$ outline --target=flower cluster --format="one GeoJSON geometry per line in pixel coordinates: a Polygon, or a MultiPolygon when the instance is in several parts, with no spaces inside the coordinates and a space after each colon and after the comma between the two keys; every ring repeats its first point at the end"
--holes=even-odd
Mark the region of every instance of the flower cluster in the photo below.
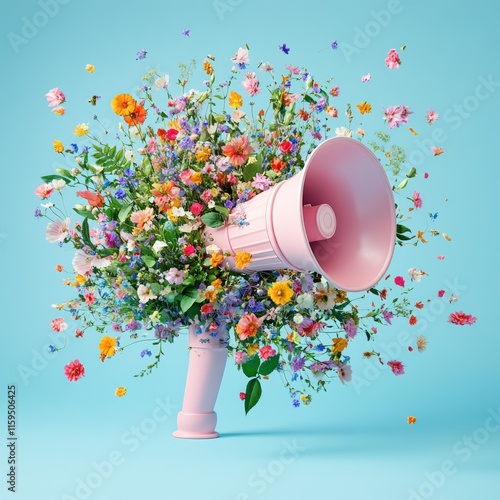
{"type": "MultiPolygon", "coordinates": [[[[82,323],[74,335],[81,338],[90,327],[103,335],[97,343],[102,362],[139,342],[147,342],[158,352],[139,376],[149,373],[160,361],[165,342],[173,342],[182,329],[195,322],[207,343],[223,325],[228,331],[227,347],[238,367],[255,382],[240,395],[248,409],[258,401],[260,380],[277,371],[290,391],[294,407],[311,402],[311,392],[322,390],[330,379],[337,378],[345,385],[352,377],[348,347],[358,335],[374,341],[379,325],[389,325],[394,317],[408,318],[412,325],[417,320],[412,306],[403,276],[394,278],[395,290],[388,281],[353,298],[316,273],[290,270],[248,271],[253,255],[243,250],[230,255],[206,239],[206,229],[229,224],[247,224],[242,204],[300,171],[309,153],[335,129],[337,134],[363,139],[364,129],[352,130],[353,114],[348,105],[344,127],[333,126],[340,113],[334,104],[340,87],[319,83],[308,71],[290,65],[277,79],[271,63],[261,63],[251,72],[249,50],[241,47],[230,61],[234,64],[227,79],[216,80],[215,57],[207,56],[202,65],[206,76],[202,90],[188,90],[189,70],[185,65],[176,90],[170,83],[170,77],[150,70],[135,97],[123,92],[107,100],[119,125],[115,139],[101,138],[98,128],[82,122],[72,129],[81,142],[65,147],[60,139],[54,140],[54,152],[75,161],[73,166],[43,177],[44,183],[35,188],[44,210],[36,209],[35,216],[47,218],[46,240],[75,249],[67,284],[74,287],[76,298],[56,306],[82,323]],[[67,192],[79,199],[69,214],[54,198],[67,192]],[[234,259],[234,270],[226,266],[227,258],[234,259]]],[[[374,151],[386,160],[386,170],[396,184],[407,159],[402,148],[392,145],[386,132],[379,132],[371,144],[374,151]]],[[[416,238],[405,224],[404,203],[398,203],[397,247],[426,241],[421,230],[416,238]]],[[[407,123],[411,112],[406,105],[387,107],[384,116],[390,128],[407,123]]],[[[56,114],[63,115],[66,98],[61,89],[53,89],[45,96],[56,114]]],[[[375,356],[397,376],[405,372],[400,360],[385,360],[372,348],[364,357],[375,356]]],[[[85,375],[83,365],[76,359],[64,368],[69,381],[85,375]]],[[[404,199],[413,209],[422,207],[421,195],[417,192],[404,199]]],[[[394,189],[401,190],[417,173],[407,165],[408,173],[394,189]]],[[[62,332],[69,326],[62,317],[52,321],[53,331],[62,332]]],[[[361,115],[372,113],[372,106],[364,101],[356,106],[361,115]]],[[[392,69],[399,67],[399,57],[391,52],[386,63],[392,69]]],[[[409,271],[409,281],[419,281],[426,273],[413,269],[409,271]]],[[[419,352],[425,350],[426,337],[418,337],[415,344],[419,352]]],[[[459,313],[451,320],[460,324],[472,321],[459,313]]],[[[151,358],[152,352],[140,345],[140,357],[151,358]]],[[[426,118],[430,124],[439,117],[433,110],[426,118]]],[[[92,96],[90,104],[100,103],[100,96],[92,96]]],[[[145,58],[146,50],[138,52],[137,60],[145,58]]],[[[120,386],[116,394],[122,396],[127,390],[120,386]]],[[[96,68],[86,65],[89,73],[96,68]]]]}

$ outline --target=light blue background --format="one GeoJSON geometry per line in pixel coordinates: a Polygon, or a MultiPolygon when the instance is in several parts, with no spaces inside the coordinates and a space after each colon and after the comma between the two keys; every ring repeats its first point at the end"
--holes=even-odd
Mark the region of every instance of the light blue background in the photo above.
{"type": "MultiPolygon", "coordinates": [[[[0,24],[2,67],[2,185],[0,231],[2,336],[0,402],[0,436],[6,436],[7,384],[17,384],[18,490],[11,498],[46,500],[131,500],[146,498],[233,500],[284,498],[316,498],[390,500],[497,498],[500,485],[500,343],[498,331],[498,121],[500,86],[498,11],[496,2],[387,0],[346,2],[321,0],[315,2],[244,0],[174,2],[150,1],[22,1],[4,6],[0,24]],[[179,62],[216,55],[219,78],[230,65],[229,59],[244,42],[251,47],[251,72],[259,60],[272,61],[278,74],[285,63],[308,67],[321,81],[332,75],[341,89],[339,107],[368,100],[379,115],[383,105],[408,104],[414,112],[409,123],[421,134],[414,138],[405,126],[392,135],[412,156],[419,173],[418,187],[424,199],[420,222],[431,227],[427,212],[440,212],[434,225],[454,238],[450,243],[437,236],[425,247],[399,249],[389,271],[395,276],[414,266],[430,274],[419,286],[418,298],[431,298],[413,331],[404,321],[380,330],[376,347],[405,361],[407,374],[399,378],[356,355],[371,347],[360,337],[352,360],[357,382],[344,387],[334,382],[327,393],[315,396],[310,406],[294,409],[277,376],[265,384],[262,402],[246,417],[237,395],[247,382],[229,361],[217,403],[219,439],[203,441],[176,440],[170,436],[182,401],[187,361],[185,338],[168,349],[159,369],[146,381],[131,378],[142,365],[135,357],[126,354],[102,364],[97,359],[95,340],[69,338],[67,349],[49,357],[45,347],[54,342],[49,325],[55,311],[49,305],[66,300],[68,292],[53,269],[57,263],[70,264],[71,254],[44,241],[44,224],[31,216],[38,203],[32,192],[41,176],[52,172],[60,159],[52,151],[53,138],[69,142],[74,124],[91,121],[95,109],[85,103],[92,94],[104,95],[99,109],[109,117],[107,102],[117,92],[132,92],[144,72],[153,66],[173,75],[179,62]],[[61,118],[50,113],[43,94],[55,86],[68,93],[67,114],[61,118]],[[396,341],[399,332],[426,334],[430,343],[426,353],[409,352],[396,341]],[[62,374],[64,364],[77,357],[86,364],[86,377],[70,385],[62,374]],[[461,309],[478,317],[476,326],[457,327],[447,323],[448,313],[461,309]],[[406,44],[401,68],[391,72],[383,64],[388,50],[406,44]],[[431,127],[424,122],[425,110],[434,107],[443,118],[431,127]],[[437,299],[437,289],[460,294],[456,305],[437,299]],[[446,154],[432,159],[428,146],[438,139],[446,154]],[[118,399],[112,394],[119,384],[128,387],[128,396],[118,399]],[[148,49],[146,60],[135,61],[137,50],[148,49]],[[277,49],[284,42],[292,49],[287,57],[277,49]],[[86,63],[96,64],[95,75],[83,71],[86,63]],[[362,84],[359,77],[370,71],[373,81],[362,84]],[[406,425],[407,415],[417,416],[417,425],[406,425]],[[334,53],[328,46],[336,38],[341,48],[334,53]],[[191,37],[181,36],[182,29],[191,29],[191,37]]],[[[1,445],[0,471],[7,472],[7,447],[1,445]]],[[[7,485],[2,479],[0,498],[8,498],[7,485]]]]}

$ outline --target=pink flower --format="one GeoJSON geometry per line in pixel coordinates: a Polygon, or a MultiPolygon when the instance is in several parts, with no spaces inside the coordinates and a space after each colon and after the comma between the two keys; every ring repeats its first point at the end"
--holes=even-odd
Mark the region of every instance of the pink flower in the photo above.
{"type": "Polygon", "coordinates": [[[76,381],[83,377],[85,371],[84,367],[79,360],[74,360],[66,365],[64,368],[64,372],[66,376],[69,381],[76,381]]]}
{"type": "Polygon", "coordinates": [[[431,109],[427,111],[427,115],[426,118],[428,123],[431,124],[438,120],[440,116],[440,115],[435,112],[435,111],[431,109]]]}
{"type": "Polygon", "coordinates": [[[472,315],[464,313],[465,312],[459,311],[458,312],[452,313],[450,315],[448,321],[454,324],[462,326],[465,325],[470,325],[474,324],[477,320],[477,318],[472,315]]]}
{"type": "Polygon", "coordinates": [[[413,194],[412,198],[414,205],[415,208],[418,209],[422,207],[422,200],[419,192],[415,191],[413,194]]]}
{"type": "Polygon", "coordinates": [[[51,326],[52,330],[58,333],[59,333],[67,329],[68,326],[64,319],[60,317],[56,318],[51,321],[51,326]]]}
{"type": "Polygon", "coordinates": [[[223,154],[228,157],[232,165],[236,166],[240,166],[244,164],[247,160],[250,155],[253,151],[252,147],[245,136],[239,136],[230,140],[222,149],[223,154]]]}
{"type": "Polygon", "coordinates": [[[244,67],[250,60],[249,56],[248,51],[247,49],[239,48],[235,55],[231,60],[233,62],[237,64],[241,67],[244,67]]]}
{"type": "Polygon", "coordinates": [[[46,183],[36,187],[34,192],[36,196],[42,199],[46,199],[50,197],[50,195],[54,192],[54,188],[51,183],[46,183]]]}
{"type": "Polygon", "coordinates": [[[443,147],[439,147],[431,146],[430,148],[434,155],[435,156],[436,156],[440,155],[444,153],[444,149],[443,147]]]}
{"type": "Polygon", "coordinates": [[[93,292],[89,292],[84,295],[85,302],[87,306],[93,305],[96,302],[95,295],[93,292]]]}
{"type": "Polygon", "coordinates": [[[387,362],[387,364],[391,369],[392,371],[396,376],[404,374],[404,366],[401,361],[394,360],[392,361],[387,362]]]}
{"type": "Polygon", "coordinates": [[[203,205],[197,202],[193,202],[190,208],[190,211],[193,215],[198,216],[201,212],[203,209],[203,205]]]}
{"type": "Polygon", "coordinates": [[[384,109],[384,120],[386,120],[390,129],[397,127],[402,123],[408,123],[408,115],[412,113],[408,107],[403,105],[399,105],[397,106],[391,106],[384,109]]]}
{"type": "Polygon", "coordinates": [[[183,170],[185,171],[180,172],[179,176],[182,183],[188,186],[192,186],[194,184],[191,180],[192,175],[195,173],[194,170],[190,169],[183,170]]]}
{"type": "Polygon", "coordinates": [[[174,267],[171,267],[165,276],[166,279],[170,284],[181,285],[185,277],[185,273],[182,271],[174,267]]]}
{"type": "Polygon", "coordinates": [[[370,80],[371,78],[371,74],[369,73],[361,77],[361,82],[366,82],[370,80]]]}
{"type": "Polygon", "coordinates": [[[401,276],[396,276],[394,279],[394,283],[399,286],[404,287],[405,285],[405,281],[403,277],[401,276]]]}
{"type": "Polygon", "coordinates": [[[260,173],[256,173],[251,183],[254,188],[262,191],[266,191],[271,186],[272,182],[269,178],[264,175],[260,173]]]}
{"type": "Polygon", "coordinates": [[[272,349],[271,346],[267,345],[266,345],[259,349],[259,354],[261,358],[261,359],[266,360],[270,357],[274,356],[276,354],[276,350],[272,349]]]}
{"type": "Polygon", "coordinates": [[[399,56],[395,49],[390,49],[390,50],[385,60],[385,62],[386,66],[390,69],[397,69],[401,63],[400,57],[399,56]]]}
{"type": "Polygon", "coordinates": [[[426,171],[424,174],[424,178],[426,179],[430,176],[429,175],[426,171]]]}
{"type": "Polygon", "coordinates": [[[243,351],[237,351],[234,358],[236,363],[241,365],[243,363],[248,359],[248,354],[243,351]]]}
{"type": "Polygon", "coordinates": [[[58,220],[54,222],[50,222],[47,226],[46,231],[46,238],[49,242],[54,243],[59,242],[63,242],[69,234],[68,232],[70,219],[68,218],[64,220],[58,220]]]}
{"type": "Polygon", "coordinates": [[[260,92],[259,81],[255,74],[256,73],[249,73],[246,75],[246,79],[242,82],[242,85],[247,93],[251,96],[254,96],[260,92]]]}
{"type": "Polygon", "coordinates": [[[325,323],[315,321],[309,318],[304,318],[302,322],[298,326],[298,334],[303,337],[315,338],[322,329],[326,326],[325,323]]]}
{"type": "Polygon", "coordinates": [[[445,290],[439,290],[438,293],[438,297],[440,298],[444,296],[445,292],[445,290]]]}
{"type": "Polygon", "coordinates": [[[208,204],[212,198],[213,196],[211,190],[207,189],[208,190],[203,191],[199,198],[203,199],[201,200],[208,204]]]}
{"type": "Polygon", "coordinates": [[[188,256],[188,257],[193,255],[196,251],[195,247],[191,244],[188,244],[183,250],[184,255],[188,256]]]}
{"type": "Polygon", "coordinates": [[[240,400],[243,400],[241,401],[245,400],[246,396],[245,392],[240,392],[239,395],[240,400]]]}
{"type": "Polygon", "coordinates": [[[53,88],[45,95],[50,107],[58,106],[63,103],[66,99],[65,96],[62,91],[58,88],[53,88]]]}
{"type": "Polygon", "coordinates": [[[240,340],[245,340],[246,338],[255,336],[264,318],[259,319],[252,313],[248,314],[245,314],[239,321],[236,327],[236,332],[239,336],[240,340]]]}
{"type": "Polygon", "coordinates": [[[353,318],[350,318],[350,319],[342,324],[343,328],[349,338],[353,338],[356,336],[358,327],[355,322],[353,318]]]}
{"type": "Polygon", "coordinates": [[[347,382],[351,381],[352,377],[352,371],[351,366],[345,363],[343,363],[337,366],[337,373],[342,384],[346,384],[344,383],[347,382]]]}

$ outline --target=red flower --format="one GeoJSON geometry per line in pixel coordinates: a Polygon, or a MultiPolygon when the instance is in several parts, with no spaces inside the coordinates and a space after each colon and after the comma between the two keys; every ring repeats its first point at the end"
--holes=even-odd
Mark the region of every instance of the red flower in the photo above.
{"type": "Polygon", "coordinates": [[[205,316],[212,313],[214,310],[214,308],[212,304],[211,303],[207,303],[207,304],[202,305],[200,309],[202,314],[205,316]]]}
{"type": "Polygon", "coordinates": [[[168,130],[167,129],[165,136],[167,140],[175,140],[179,132],[178,130],[172,128],[168,130]]]}
{"type": "Polygon", "coordinates": [[[84,374],[85,370],[82,364],[78,360],[74,360],[66,365],[64,369],[65,374],[69,381],[76,381],[80,379],[84,374]]]}
{"type": "Polygon", "coordinates": [[[396,376],[404,374],[404,366],[402,362],[395,360],[387,362],[387,364],[391,369],[392,371],[396,376]]]}
{"type": "Polygon", "coordinates": [[[293,145],[290,141],[286,140],[279,145],[279,147],[280,151],[284,154],[286,154],[290,153],[293,147],[293,145]]]}
{"type": "Polygon", "coordinates": [[[98,207],[102,207],[104,204],[104,197],[99,193],[93,193],[87,190],[83,191],[77,191],[77,195],[87,200],[90,206],[98,207]]]}
{"type": "Polygon", "coordinates": [[[409,324],[413,326],[414,325],[416,324],[418,320],[417,320],[416,316],[412,315],[411,315],[409,319],[409,324]]]}
{"type": "Polygon", "coordinates": [[[189,244],[184,247],[183,252],[188,257],[194,254],[196,250],[195,249],[193,245],[189,244]]]}
{"type": "Polygon", "coordinates": [[[239,397],[242,401],[245,400],[246,395],[245,392],[240,392],[239,395],[239,397]]]}
{"type": "Polygon", "coordinates": [[[203,209],[203,205],[197,202],[193,202],[190,208],[190,211],[193,215],[198,216],[201,212],[203,209]]]}
{"type": "Polygon", "coordinates": [[[396,276],[394,279],[394,283],[399,286],[404,287],[405,283],[404,278],[401,276],[396,276]]]}
{"type": "Polygon", "coordinates": [[[124,120],[129,126],[133,126],[144,123],[145,119],[146,119],[147,113],[144,107],[139,103],[130,114],[124,116],[124,120]]]}
{"type": "Polygon", "coordinates": [[[440,297],[440,298],[444,296],[445,292],[445,290],[439,290],[438,293],[438,297],[440,297]]]}
{"type": "Polygon", "coordinates": [[[459,312],[451,313],[448,320],[448,321],[454,324],[462,326],[463,325],[470,325],[474,324],[477,320],[477,318],[469,314],[467,314],[461,311],[457,311],[459,312]]]}
{"type": "Polygon", "coordinates": [[[279,158],[274,158],[271,163],[270,165],[274,172],[275,171],[276,173],[280,173],[286,166],[285,162],[284,162],[279,158]]]}
{"type": "Polygon", "coordinates": [[[424,307],[424,304],[420,301],[416,303],[415,306],[416,308],[421,309],[424,307]]]}
{"type": "Polygon", "coordinates": [[[267,345],[266,345],[261,348],[260,348],[259,352],[261,359],[266,360],[270,357],[274,356],[276,354],[276,350],[272,349],[271,346],[267,345]]]}

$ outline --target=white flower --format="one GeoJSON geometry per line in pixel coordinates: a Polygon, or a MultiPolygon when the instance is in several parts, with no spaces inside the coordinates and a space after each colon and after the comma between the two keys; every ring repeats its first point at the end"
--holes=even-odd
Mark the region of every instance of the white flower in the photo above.
{"type": "Polygon", "coordinates": [[[176,217],[182,217],[186,215],[186,213],[183,207],[173,207],[171,210],[172,215],[176,217]]]}
{"type": "Polygon", "coordinates": [[[157,298],[157,295],[153,294],[153,293],[150,287],[140,284],[137,291],[139,297],[139,301],[144,304],[148,302],[150,300],[157,298]]]}
{"type": "Polygon", "coordinates": [[[314,304],[313,297],[311,293],[304,293],[299,295],[298,295],[296,300],[297,304],[298,307],[302,309],[312,310],[314,308],[314,304]]]}
{"type": "Polygon", "coordinates": [[[348,137],[352,137],[352,131],[345,127],[339,127],[335,129],[335,132],[336,136],[348,137]]]}
{"type": "Polygon", "coordinates": [[[186,223],[178,227],[179,231],[185,233],[189,233],[193,231],[196,227],[196,225],[190,223],[186,223]]]}
{"type": "Polygon", "coordinates": [[[130,127],[129,128],[129,135],[137,138],[140,137],[140,132],[137,126],[132,126],[130,127]]]}
{"type": "Polygon", "coordinates": [[[298,313],[294,315],[293,320],[295,323],[300,324],[304,319],[304,317],[299,313],[298,313]]]}
{"type": "Polygon", "coordinates": [[[75,270],[78,274],[85,275],[91,272],[94,267],[102,269],[110,265],[111,263],[109,260],[102,258],[97,255],[91,255],[87,254],[83,249],[77,250],[73,259],[72,264],[75,270]]]}
{"type": "Polygon", "coordinates": [[[165,75],[162,77],[158,77],[160,78],[155,79],[155,90],[160,90],[164,88],[168,87],[169,83],[169,75],[165,75]]]}
{"type": "Polygon", "coordinates": [[[135,160],[135,154],[133,150],[126,150],[124,154],[125,159],[130,162],[136,161],[135,160]]]}
{"type": "Polygon", "coordinates": [[[208,255],[212,255],[214,253],[219,253],[221,249],[216,245],[214,244],[212,244],[206,247],[206,252],[208,255]]]}
{"type": "Polygon", "coordinates": [[[207,205],[209,209],[210,208],[211,209],[215,207],[215,202],[214,200],[210,200],[207,205]]]}
{"type": "Polygon", "coordinates": [[[46,238],[49,242],[53,243],[58,242],[63,242],[68,235],[69,224],[70,222],[70,218],[66,218],[65,220],[59,220],[52,222],[47,225],[46,232],[46,238]]]}
{"type": "Polygon", "coordinates": [[[66,185],[66,181],[63,179],[54,179],[51,183],[54,188],[54,189],[59,191],[63,189],[66,185]]]}
{"type": "Polygon", "coordinates": [[[420,282],[423,276],[427,274],[425,272],[421,270],[417,270],[416,268],[411,268],[407,270],[410,276],[411,281],[420,282]]]}
{"type": "Polygon", "coordinates": [[[165,242],[158,240],[152,246],[154,252],[158,254],[161,249],[167,246],[167,245],[165,242]]]}
{"type": "Polygon", "coordinates": [[[47,202],[49,203],[41,204],[41,207],[46,208],[50,208],[54,206],[55,206],[55,204],[51,202],[47,202]]]}

